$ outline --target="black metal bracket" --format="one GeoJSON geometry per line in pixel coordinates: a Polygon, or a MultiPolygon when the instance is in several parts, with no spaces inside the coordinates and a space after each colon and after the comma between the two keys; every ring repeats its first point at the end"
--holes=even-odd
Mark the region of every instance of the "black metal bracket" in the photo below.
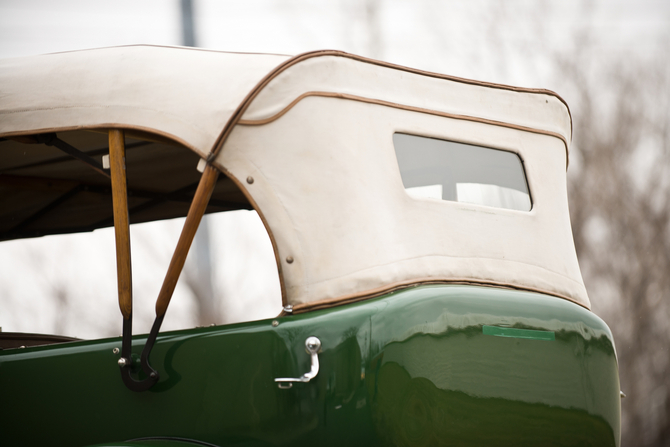
{"type": "Polygon", "coordinates": [[[55,147],[59,149],[74,158],[79,160],[106,177],[110,179],[110,175],[99,162],[91,157],[87,154],[75,148],[57,137],[56,133],[49,133],[47,134],[42,134],[34,135],[33,138],[38,142],[46,145],[55,147]]]}
{"type": "Polygon", "coordinates": [[[119,363],[122,379],[124,383],[130,390],[138,392],[145,391],[154,386],[159,380],[159,373],[150,365],[149,358],[151,351],[156,341],[164,316],[156,317],[150,333],[148,337],[140,358],[141,369],[146,376],[144,379],[136,379],[133,377],[132,342],[132,314],[129,319],[123,319],[123,332],[121,357],[119,363]]]}

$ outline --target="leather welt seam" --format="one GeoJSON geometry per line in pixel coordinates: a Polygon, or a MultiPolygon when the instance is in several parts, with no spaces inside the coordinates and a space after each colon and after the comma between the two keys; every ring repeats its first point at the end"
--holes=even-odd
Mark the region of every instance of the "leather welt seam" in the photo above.
{"type": "Polygon", "coordinates": [[[405,105],[388,101],[363,97],[344,93],[315,91],[303,93],[299,96],[280,111],[271,117],[255,120],[240,119],[236,124],[250,126],[254,126],[267,124],[276,120],[284,115],[304,98],[313,96],[344,99],[385,106],[393,108],[460,120],[464,120],[503,127],[556,137],[562,141],[565,147],[566,155],[566,168],[567,168],[569,153],[567,140],[560,134],[555,132],[489,119],[428,109],[405,105]]]}
{"type": "Polygon", "coordinates": [[[293,312],[294,314],[334,307],[379,297],[396,291],[419,286],[432,285],[462,285],[479,286],[524,291],[538,293],[563,299],[578,305],[588,310],[591,310],[589,306],[575,299],[563,294],[559,293],[532,287],[527,287],[494,281],[480,280],[465,278],[442,279],[436,278],[420,278],[416,279],[404,281],[357,293],[334,298],[323,299],[305,303],[300,303],[293,306],[293,312]]]}
{"type": "Polygon", "coordinates": [[[282,63],[264,77],[248,94],[232,115],[222,130],[207,159],[212,160],[217,157],[231,131],[256,97],[273,79],[292,66],[311,58],[326,56],[334,56],[343,57],[362,62],[422,75],[440,79],[444,79],[462,83],[506,90],[538,94],[544,94],[554,96],[564,104],[570,116],[571,129],[572,131],[572,118],[567,104],[557,93],[543,89],[528,89],[465,79],[461,78],[423,71],[358,56],[335,50],[322,50],[300,54],[282,63]]]}

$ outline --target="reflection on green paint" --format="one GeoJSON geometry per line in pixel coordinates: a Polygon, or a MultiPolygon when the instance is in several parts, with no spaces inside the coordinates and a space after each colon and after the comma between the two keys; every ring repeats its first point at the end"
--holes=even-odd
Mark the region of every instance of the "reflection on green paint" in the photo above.
{"type": "Polygon", "coordinates": [[[502,327],[483,325],[482,330],[484,335],[490,335],[495,336],[538,340],[553,341],[555,340],[555,335],[553,331],[544,331],[524,329],[502,327]]]}
{"type": "Polygon", "coordinates": [[[531,403],[487,396],[474,396],[459,391],[440,389],[431,381],[422,377],[412,378],[402,366],[392,362],[383,365],[376,374],[377,387],[372,403],[374,423],[382,446],[450,446],[545,446],[616,446],[615,434],[606,420],[583,409],[567,408],[541,403],[531,403]]]}
{"type": "MultiPolygon", "coordinates": [[[[589,311],[573,303],[546,295],[487,287],[433,285],[406,289],[381,297],[344,306],[259,321],[163,333],[158,338],[150,361],[160,372],[160,382],[148,392],[134,393],[122,385],[113,348],[120,346],[120,338],[0,351],[1,445],[41,446],[46,445],[90,446],[119,445],[121,441],[149,436],[187,438],[220,446],[283,447],[360,445],[372,447],[488,446],[619,446],[620,401],[617,365],[611,333],[603,321],[589,311]],[[310,357],[305,351],[304,340],[314,334],[322,341],[319,375],[308,383],[296,383],[289,391],[277,388],[274,377],[295,377],[310,369],[310,357]],[[70,430],[71,420],[78,420],[78,430],[70,430]],[[532,339],[555,340],[547,344],[532,339]]],[[[165,441],[121,443],[128,446],[173,445],[165,441]]],[[[140,353],[147,335],[134,336],[134,353],[140,353]]]]}

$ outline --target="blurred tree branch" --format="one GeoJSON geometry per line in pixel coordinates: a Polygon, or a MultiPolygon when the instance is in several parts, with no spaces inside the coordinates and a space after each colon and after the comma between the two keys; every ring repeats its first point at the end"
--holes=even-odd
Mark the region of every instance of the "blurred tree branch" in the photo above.
{"type": "Polygon", "coordinates": [[[587,71],[589,62],[598,57],[593,45],[575,45],[575,50],[556,59],[556,72],[572,98],[574,131],[568,184],[573,231],[584,278],[595,311],[609,322],[617,344],[622,388],[628,396],[622,403],[622,445],[663,446],[670,440],[670,356],[668,350],[670,343],[670,200],[670,162],[668,93],[670,89],[669,68],[664,58],[644,60],[628,55],[618,60],[602,61],[594,71],[587,71]]]}

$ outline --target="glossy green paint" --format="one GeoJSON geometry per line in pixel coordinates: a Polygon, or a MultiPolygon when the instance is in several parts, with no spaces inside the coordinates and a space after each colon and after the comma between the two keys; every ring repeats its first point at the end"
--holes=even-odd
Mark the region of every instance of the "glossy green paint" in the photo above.
{"type": "Polygon", "coordinates": [[[195,441],[160,438],[154,439],[144,439],[110,443],[98,444],[88,447],[207,447],[208,444],[195,441]]]}
{"type": "MultiPolygon", "coordinates": [[[[277,318],[275,327],[270,320],[161,334],[150,359],[161,375],[159,384],[147,392],[135,393],[124,388],[112,349],[121,345],[118,338],[0,352],[2,445],[129,445],[121,441],[150,436],[190,438],[221,446],[380,445],[402,446],[513,445],[619,445],[619,385],[616,359],[611,334],[605,323],[592,313],[568,301],[539,294],[473,286],[427,286],[407,289],[375,299],[336,308],[277,318]],[[311,365],[303,343],[311,334],[321,338],[320,373],[310,383],[298,383],[288,390],[277,388],[274,377],[300,377],[311,365]],[[485,335],[483,326],[555,333],[554,341],[485,335]]],[[[135,351],[139,354],[145,338],[135,338],[135,351]]]]}
{"type": "Polygon", "coordinates": [[[525,339],[529,339],[551,341],[555,341],[555,335],[553,331],[543,331],[524,329],[483,325],[482,328],[482,333],[486,335],[505,337],[525,339]]]}

